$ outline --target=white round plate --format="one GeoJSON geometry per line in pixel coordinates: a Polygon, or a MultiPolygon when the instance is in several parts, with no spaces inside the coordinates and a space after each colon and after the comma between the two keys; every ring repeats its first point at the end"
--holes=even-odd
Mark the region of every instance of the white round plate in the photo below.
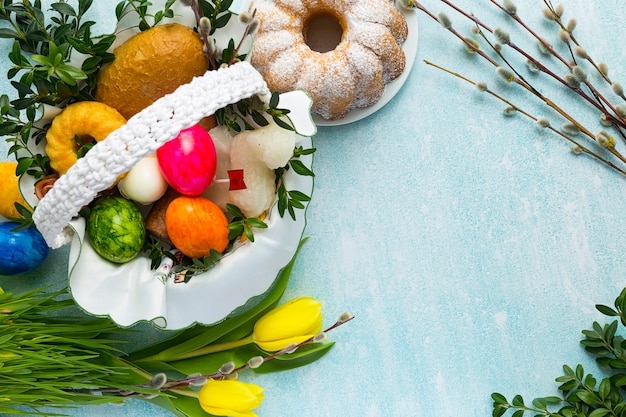
{"type": "MultiPolygon", "coordinates": [[[[406,20],[408,28],[408,34],[406,39],[402,46],[406,59],[406,65],[402,74],[395,80],[386,85],[383,94],[377,103],[371,106],[364,108],[353,109],[344,118],[333,120],[327,120],[313,113],[313,120],[317,126],[337,126],[352,123],[369,116],[379,110],[393,98],[398,93],[408,77],[417,54],[418,38],[418,22],[416,10],[409,10],[399,7],[398,10],[402,13],[406,20]]],[[[247,11],[251,0],[234,0],[232,7],[233,10],[247,11]]]]}
{"type": "Polygon", "coordinates": [[[395,80],[386,85],[383,94],[377,103],[371,106],[364,108],[352,109],[344,118],[333,120],[328,120],[324,119],[318,115],[314,114],[313,119],[318,126],[337,126],[352,123],[367,117],[378,111],[384,106],[399,92],[409,75],[417,54],[418,38],[418,31],[417,12],[414,10],[407,10],[399,8],[400,12],[404,15],[407,22],[408,30],[408,36],[402,46],[406,59],[406,65],[402,74],[395,80]]]}

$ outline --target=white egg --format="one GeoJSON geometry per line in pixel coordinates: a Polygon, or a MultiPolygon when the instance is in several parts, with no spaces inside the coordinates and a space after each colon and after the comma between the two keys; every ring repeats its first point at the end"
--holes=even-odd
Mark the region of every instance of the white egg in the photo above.
{"type": "Polygon", "coordinates": [[[156,153],[145,157],[136,164],[118,184],[118,189],[124,197],[144,205],[150,204],[156,201],[162,197],[168,188],[168,184],[161,173],[156,155],[156,153]]]}

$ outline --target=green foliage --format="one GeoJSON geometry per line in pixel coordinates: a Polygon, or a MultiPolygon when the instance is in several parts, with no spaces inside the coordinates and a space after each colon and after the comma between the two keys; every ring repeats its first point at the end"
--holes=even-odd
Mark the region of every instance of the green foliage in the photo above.
{"type": "Polygon", "coordinates": [[[244,130],[253,130],[258,127],[263,127],[269,125],[268,117],[284,129],[291,130],[295,130],[291,123],[287,118],[290,111],[287,109],[282,109],[278,108],[278,93],[273,93],[269,102],[266,104],[257,96],[241,100],[237,103],[218,110],[216,113],[218,124],[227,126],[231,130],[238,133],[244,130]]]}
{"type": "Polygon", "coordinates": [[[140,31],[144,31],[158,24],[165,18],[170,18],[174,17],[174,12],[171,7],[172,7],[176,0],[168,0],[166,1],[162,10],[158,10],[153,13],[149,13],[149,7],[153,4],[148,0],[123,0],[117,4],[115,11],[118,22],[120,20],[129,13],[136,13],[139,19],[139,23],[138,27],[140,31]]]}
{"type": "Polygon", "coordinates": [[[0,294],[0,334],[2,366],[0,374],[0,396],[3,400],[0,406],[0,413],[14,414],[14,407],[32,407],[34,411],[27,413],[31,415],[36,414],[39,407],[71,407],[81,405],[94,405],[120,401],[119,397],[93,395],[91,388],[129,389],[132,385],[146,381],[137,378],[131,368],[124,363],[117,363],[111,358],[121,352],[114,346],[118,343],[113,337],[123,331],[108,319],[89,319],[68,316],[68,308],[75,306],[71,300],[64,298],[65,291],[47,293],[40,289],[18,294],[6,293],[0,294]]]}
{"type": "MultiPolygon", "coordinates": [[[[280,216],[283,217],[286,211],[294,221],[296,218],[296,209],[305,209],[304,203],[310,201],[311,197],[297,190],[287,190],[283,182],[279,180],[277,192],[278,198],[278,208],[280,216]]],[[[286,167],[276,170],[277,178],[281,179],[284,172],[290,169],[300,175],[314,177],[314,173],[299,159],[301,156],[314,154],[316,148],[304,149],[300,146],[295,148],[293,156],[286,167]]]]}
{"type": "Polygon", "coordinates": [[[269,226],[264,222],[257,218],[246,218],[246,217],[237,206],[231,204],[227,204],[226,207],[228,211],[233,217],[228,226],[229,232],[228,239],[231,240],[236,239],[244,233],[249,241],[254,242],[254,237],[253,228],[266,228],[269,226]]]}
{"type": "Polygon", "coordinates": [[[586,351],[595,357],[596,361],[606,374],[600,381],[579,364],[573,368],[567,365],[563,365],[563,375],[554,379],[559,385],[560,396],[539,397],[533,400],[531,406],[525,404],[522,397],[517,395],[509,402],[502,394],[493,393],[491,397],[493,401],[492,417],[500,417],[511,411],[511,417],[520,417],[527,413],[531,416],[570,417],[602,417],[607,416],[622,417],[626,416],[626,404],[624,395],[626,384],[626,341],[617,331],[626,327],[624,315],[626,304],[626,287],[615,300],[614,308],[604,305],[596,305],[597,310],[609,317],[621,318],[602,325],[594,321],[591,329],[581,331],[584,337],[580,342],[586,351]]]}
{"type": "Polygon", "coordinates": [[[40,1],[28,2],[16,2],[5,0],[0,6],[0,21],[6,21],[8,25],[0,30],[0,38],[11,39],[15,42],[8,57],[12,65],[7,74],[18,98],[10,101],[7,94],[0,96],[0,135],[9,136],[7,140],[11,145],[7,154],[14,155],[18,163],[17,175],[26,173],[38,179],[51,173],[48,156],[31,151],[31,140],[36,146],[45,138],[46,127],[35,123],[41,115],[42,105],[63,106],[75,101],[93,100],[92,92],[96,84],[96,74],[101,65],[112,61],[114,57],[108,50],[115,39],[114,35],[93,38],[90,31],[95,21],[85,21],[84,16],[92,4],[92,0],[79,0],[76,7],[64,2],[52,2],[48,15],[44,14],[40,1]],[[69,58],[73,50],[85,55],[85,59],[80,68],[74,65],[69,58]]]}

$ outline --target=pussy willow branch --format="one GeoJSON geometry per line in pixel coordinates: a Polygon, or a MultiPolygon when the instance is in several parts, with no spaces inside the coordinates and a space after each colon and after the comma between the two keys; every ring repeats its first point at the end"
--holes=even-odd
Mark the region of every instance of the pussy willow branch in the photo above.
{"type": "MultiPolygon", "coordinates": [[[[595,141],[597,137],[568,113],[550,99],[541,93],[524,80],[516,76],[511,81],[516,83],[524,88],[529,92],[537,97],[567,120],[574,125],[584,134],[595,141]]],[[[461,35],[450,25],[443,26],[458,38],[472,50],[496,67],[501,66],[497,62],[461,35]]],[[[474,16],[466,12],[447,0],[440,0],[461,14],[492,34],[494,31],[474,16]]],[[[547,73],[566,85],[586,100],[603,113],[607,113],[603,107],[587,95],[579,88],[572,88],[562,79],[551,72],[547,73]]],[[[528,54],[514,44],[509,43],[510,46],[535,63],[539,67],[545,68],[539,61],[528,54]]],[[[622,162],[626,163],[626,159],[613,145],[605,148],[622,162]]],[[[429,16],[439,22],[439,19],[425,7],[416,0],[415,7],[424,12],[429,16]]],[[[502,58],[502,54],[495,48],[492,49],[502,58]]]]}
{"type": "MultiPolygon", "coordinates": [[[[587,154],[596,159],[600,162],[617,171],[623,175],[626,175],[626,171],[618,166],[592,151],[561,131],[551,126],[546,126],[549,130],[563,138],[578,148],[582,152],[587,154]]],[[[488,89],[483,92],[485,92],[497,99],[510,106],[520,113],[534,121],[537,122],[538,118],[534,116],[508,100],[490,89],[488,89]]],[[[424,60],[425,63],[454,76],[475,86],[478,86],[478,83],[462,75],[427,60],[424,60]]]]}
{"type": "MultiPolygon", "coordinates": [[[[184,389],[198,382],[209,379],[220,379],[225,378],[238,372],[251,367],[250,361],[240,366],[234,368],[226,372],[220,370],[211,374],[203,375],[195,375],[182,379],[167,382],[154,391],[166,392],[168,391],[184,396],[197,397],[197,392],[184,389]]],[[[267,356],[261,358],[263,363],[283,355],[291,353],[303,346],[312,343],[316,341],[317,335],[296,344],[288,346],[281,350],[267,356]]],[[[104,393],[113,394],[123,398],[128,398],[147,395],[139,392],[129,391],[124,391],[120,389],[110,388],[108,389],[94,389],[89,391],[93,393],[104,393]]],[[[116,358],[117,362],[130,367],[133,371],[150,382],[152,375],[119,358],[116,358]]],[[[349,317],[337,320],[334,324],[322,331],[323,335],[324,334],[354,319],[354,315],[349,317]]],[[[150,389],[150,384],[146,383],[136,388],[150,389]]]]}
{"type": "MultiPolygon", "coordinates": [[[[581,131],[589,136],[594,139],[594,135],[583,126],[566,112],[549,99],[542,94],[527,83],[517,77],[510,81],[514,82],[522,87],[532,94],[539,98],[569,121],[578,127],[581,131]]],[[[452,33],[476,53],[488,61],[497,68],[501,65],[483,51],[466,39],[452,27],[445,28],[452,33]]],[[[426,8],[418,2],[416,2],[416,8],[423,11],[432,18],[439,22],[439,19],[426,8]]],[[[463,13],[482,27],[484,26],[481,21],[463,12],[463,13]]],[[[445,0],[441,0],[447,4],[452,4],[445,0]]],[[[489,32],[492,29],[485,27],[489,32]]]]}
{"type": "MultiPolygon", "coordinates": [[[[589,80],[582,81],[599,101],[593,100],[579,88],[575,88],[566,83],[561,79],[553,74],[550,75],[557,78],[568,87],[586,99],[615,123],[622,127],[626,127],[626,120],[616,110],[609,100],[594,87],[589,80]],[[608,113],[603,104],[610,108],[613,114],[608,113]]],[[[539,42],[541,42],[548,51],[571,71],[573,67],[569,62],[541,37],[528,25],[522,19],[518,14],[511,14],[495,0],[490,0],[490,2],[506,13],[516,22],[520,25],[532,36],[539,42]]],[[[555,18],[561,19],[548,1],[543,0],[555,18]]],[[[568,32],[571,38],[571,33],[560,23],[561,27],[568,32]]],[[[538,60],[533,59],[533,63],[537,64],[538,60]]],[[[441,0],[448,4],[450,3],[446,0],[441,0]]],[[[520,51],[519,47],[514,49],[520,51]]]]}
{"type": "MultiPolygon", "coordinates": [[[[544,0],[544,3],[548,9],[552,13],[555,22],[559,25],[561,29],[566,30],[568,29],[563,23],[561,18],[556,12],[554,8],[549,0],[544,0]]],[[[601,71],[598,65],[589,55],[585,58],[602,77],[609,85],[612,85],[612,81],[609,76],[605,72],[601,71]]],[[[570,38],[576,46],[581,47],[581,45],[574,36],[572,32],[568,31],[570,34],[570,38]]]]}
{"type": "MultiPolygon", "coordinates": [[[[626,128],[626,120],[619,115],[611,105],[611,109],[615,114],[609,114],[602,105],[579,88],[577,89],[571,86],[561,77],[556,74],[544,65],[537,59],[513,42],[511,42],[507,45],[512,48],[526,59],[532,62],[539,70],[553,78],[567,88],[570,89],[579,95],[585,100],[607,116],[612,122],[622,127],[626,128]]],[[[571,66],[561,55],[556,52],[552,46],[539,36],[519,18],[518,14],[512,15],[498,3],[494,0],[489,0],[495,5],[510,16],[530,33],[534,37],[554,56],[571,70],[571,66]]],[[[491,28],[475,16],[465,11],[448,0],[440,0],[444,3],[486,31],[493,33],[491,28]]],[[[598,92],[591,86],[589,90],[598,92]]],[[[604,103],[608,103],[607,99],[603,99],[604,103]]],[[[424,11],[424,7],[417,7],[424,11]]]]}

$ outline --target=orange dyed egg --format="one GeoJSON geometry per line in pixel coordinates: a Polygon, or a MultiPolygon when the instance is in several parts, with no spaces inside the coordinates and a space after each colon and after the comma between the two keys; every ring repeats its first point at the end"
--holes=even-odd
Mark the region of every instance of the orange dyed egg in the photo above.
{"type": "Polygon", "coordinates": [[[167,232],[172,243],[185,255],[194,258],[200,258],[211,255],[209,250],[213,249],[222,253],[228,245],[228,221],[225,215],[217,205],[208,199],[201,197],[180,196],[172,201],[167,209],[165,219],[167,232]]]}

